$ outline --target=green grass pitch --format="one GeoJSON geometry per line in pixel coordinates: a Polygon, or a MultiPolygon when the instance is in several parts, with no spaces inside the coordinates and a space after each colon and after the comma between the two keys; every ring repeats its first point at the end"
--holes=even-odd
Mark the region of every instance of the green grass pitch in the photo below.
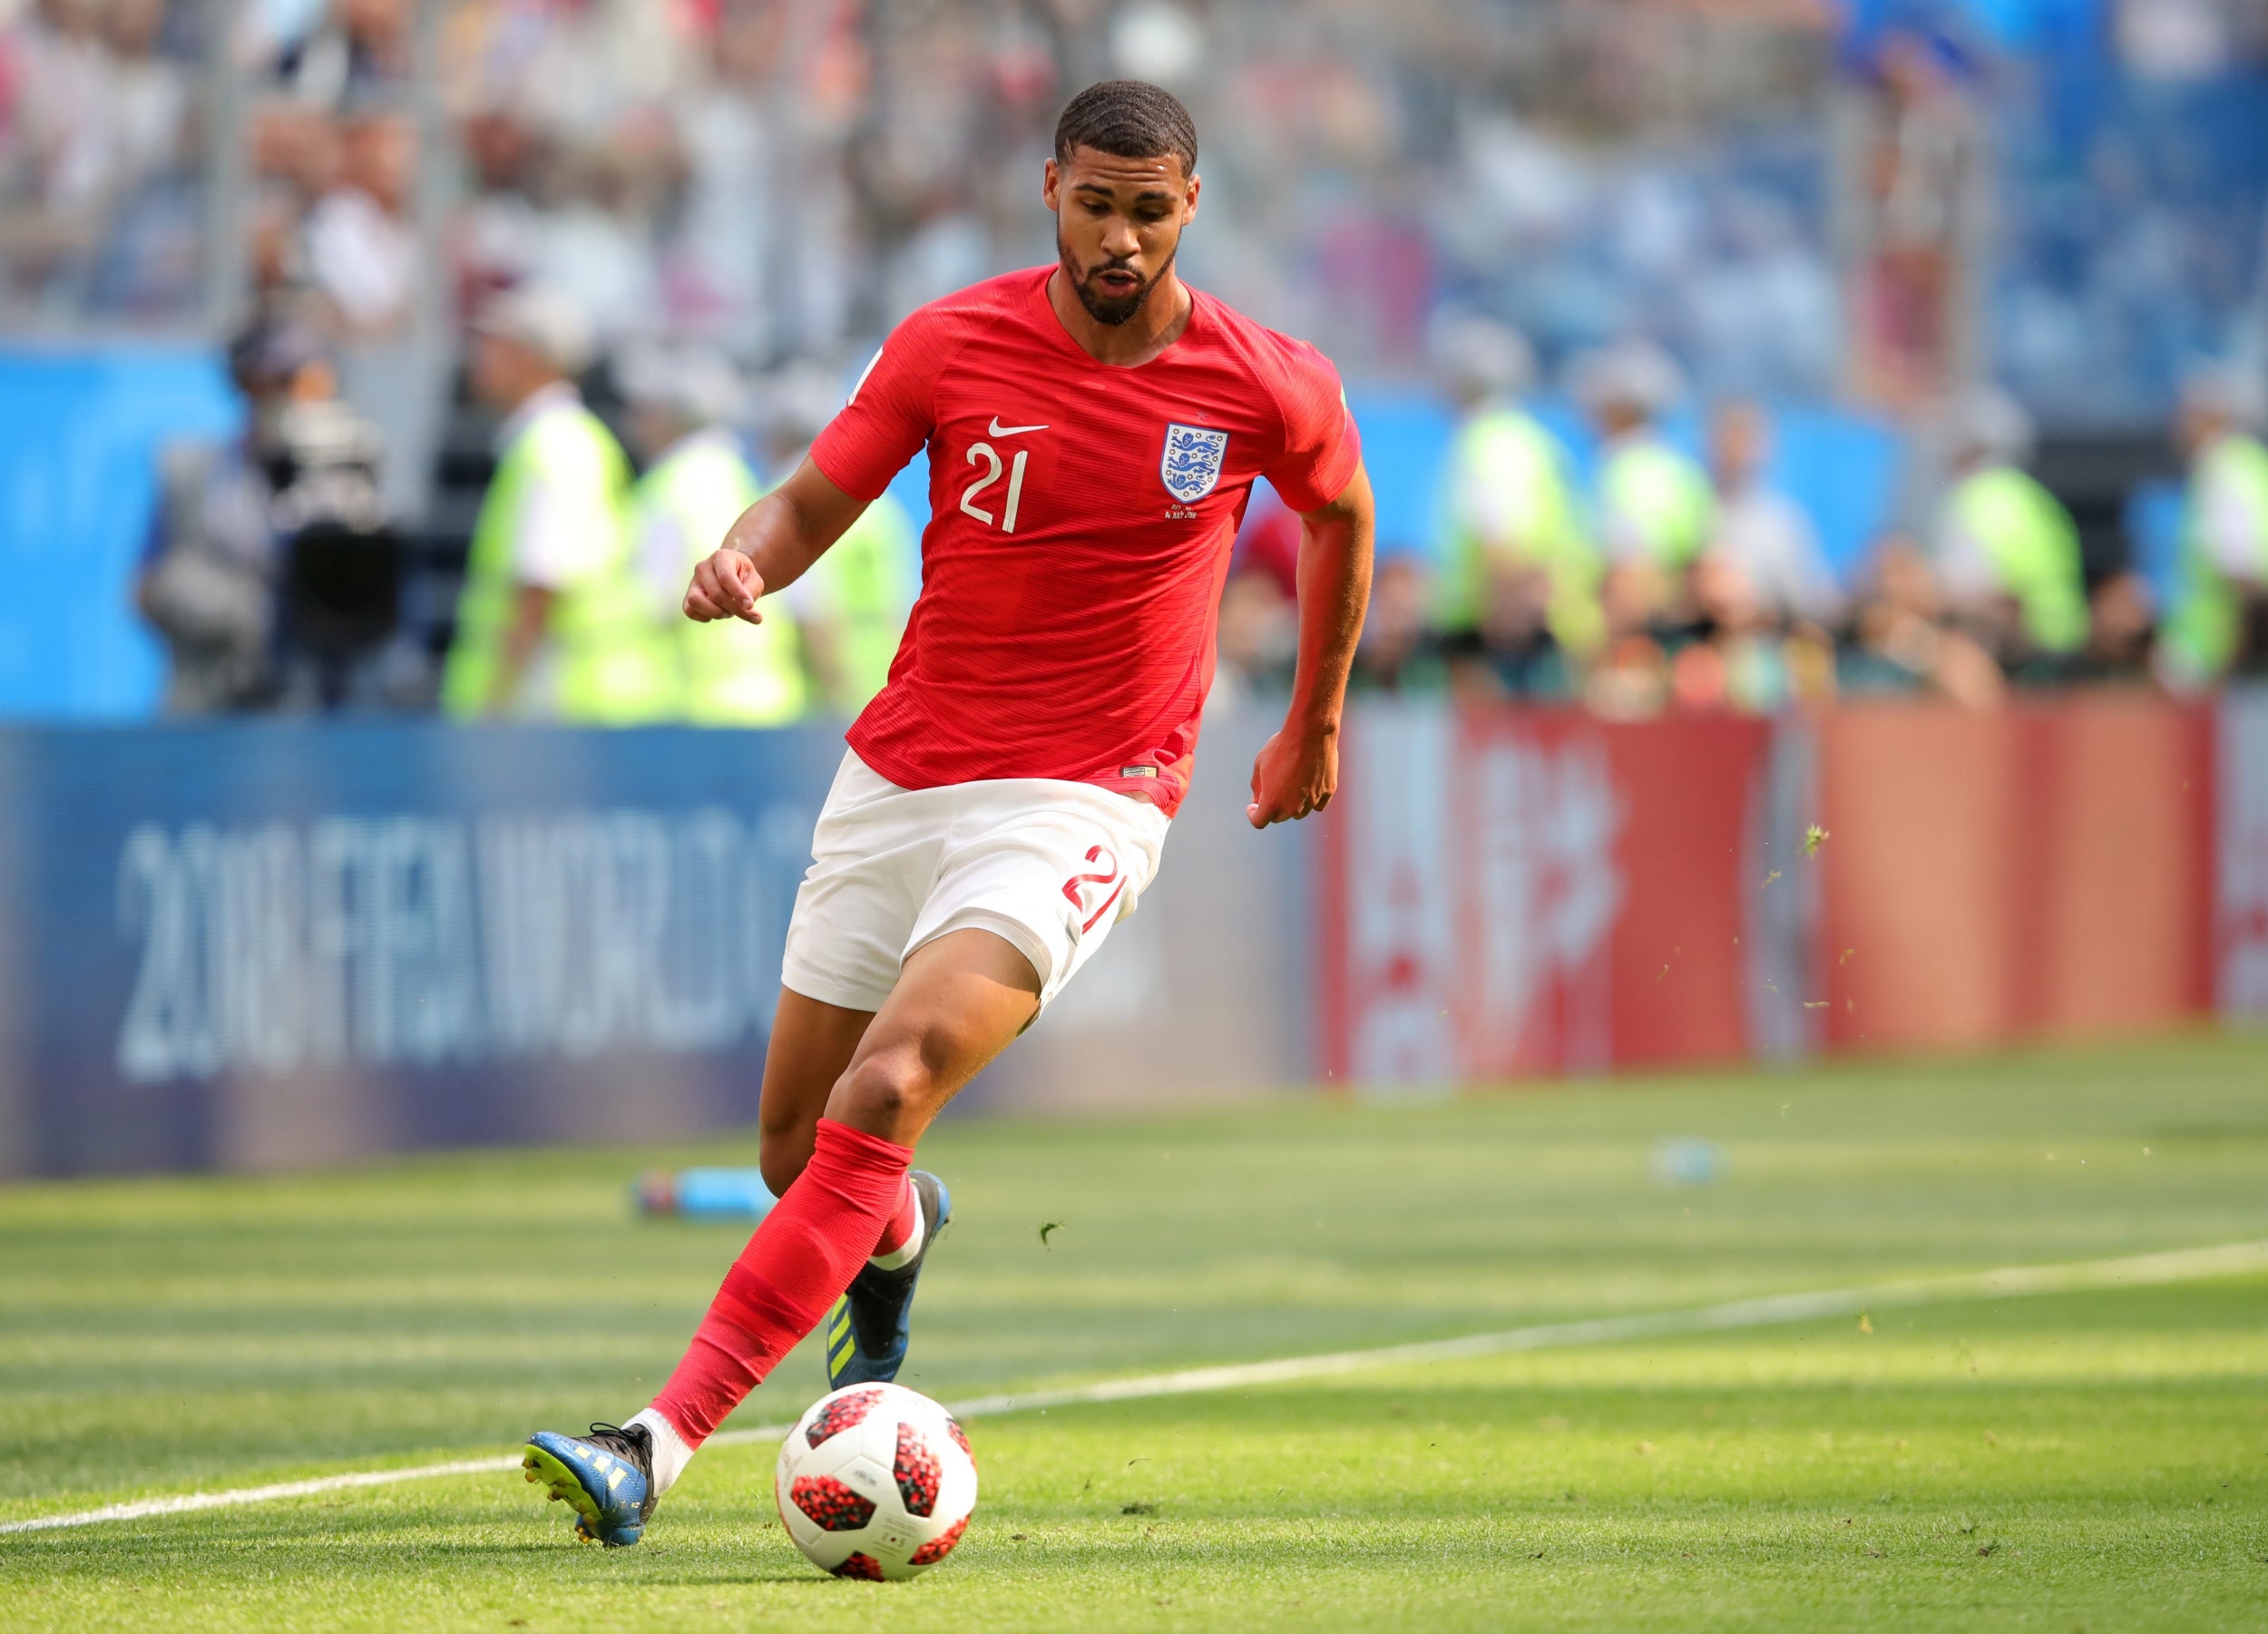
{"type": "MultiPolygon", "coordinates": [[[[2254,1629],[2268,1626],[2268,1276],[2088,1293],[1947,1303],[1699,1337],[1598,1345],[972,1422],[984,1496],[953,1560],[909,1586],[835,1582],[807,1568],[773,1516],[769,1446],[720,1447],[701,1458],[633,1551],[582,1549],[515,1471],[0,1539],[0,1597],[12,1629],[2254,1629]]],[[[1374,1345],[1902,1277],[2268,1238],[2268,1041],[2195,1041],[1976,1062],[1846,1066],[1383,1104],[1313,1104],[1113,1121],[949,1123],[924,1149],[953,1186],[959,1215],[925,1281],[908,1384],[948,1399],[1012,1386],[1374,1345]],[[1726,1161],[1716,1184],[1669,1187],[1648,1172],[1655,1142],[1679,1134],[1716,1141],[1726,1161]]],[[[0,1200],[0,1521],[143,1496],[505,1451],[529,1430],[629,1414],[672,1362],[742,1234],[630,1218],[626,1185],[641,1166],[752,1156],[738,1140],[695,1151],[485,1153],[402,1161],[342,1176],[15,1186],[0,1200]]],[[[808,1345],[742,1409],[742,1425],[789,1420],[822,1389],[808,1345]]]]}

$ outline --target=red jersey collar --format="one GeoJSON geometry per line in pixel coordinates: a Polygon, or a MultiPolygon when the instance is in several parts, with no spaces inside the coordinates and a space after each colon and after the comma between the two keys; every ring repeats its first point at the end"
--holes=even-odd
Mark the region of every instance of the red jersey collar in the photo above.
{"type": "Polygon", "coordinates": [[[1205,298],[1196,288],[1184,283],[1191,297],[1190,316],[1181,334],[1155,357],[1139,365],[1111,365],[1094,357],[1070,335],[1053,308],[1047,293],[1049,279],[1061,267],[1052,265],[1036,269],[1030,298],[1036,306],[1043,328],[1062,350],[1093,368],[1116,373],[1139,373],[1170,358],[1193,338],[1204,318],[1205,298]]]}

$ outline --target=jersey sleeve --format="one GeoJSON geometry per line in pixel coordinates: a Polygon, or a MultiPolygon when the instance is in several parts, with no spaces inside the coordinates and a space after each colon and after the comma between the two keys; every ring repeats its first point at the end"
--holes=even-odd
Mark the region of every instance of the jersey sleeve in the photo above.
{"type": "Polygon", "coordinates": [[[846,405],[815,441],[809,456],[827,478],[855,498],[872,502],[926,443],[934,428],[933,389],[943,350],[934,323],[919,312],[901,324],[869,364],[846,405]]]}
{"type": "Polygon", "coordinates": [[[1264,474],[1290,510],[1302,514],[1318,509],[1336,498],[1353,475],[1360,460],[1360,437],[1334,367],[1321,353],[1298,342],[1287,344],[1275,390],[1285,422],[1282,453],[1264,474]]]}

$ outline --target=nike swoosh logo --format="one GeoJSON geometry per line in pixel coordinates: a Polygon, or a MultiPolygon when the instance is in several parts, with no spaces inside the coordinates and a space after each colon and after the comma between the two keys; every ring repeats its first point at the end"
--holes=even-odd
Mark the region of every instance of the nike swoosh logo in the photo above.
{"type": "Polygon", "coordinates": [[[1003,426],[996,415],[992,419],[988,430],[988,435],[997,437],[1012,435],[1050,428],[1045,425],[1003,426]]]}

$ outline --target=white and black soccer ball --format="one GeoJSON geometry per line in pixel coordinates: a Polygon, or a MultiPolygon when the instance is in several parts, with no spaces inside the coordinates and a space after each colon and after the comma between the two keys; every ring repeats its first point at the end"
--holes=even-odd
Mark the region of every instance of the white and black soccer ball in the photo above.
{"type": "Polygon", "coordinates": [[[918,1575],[949,1554],[964,1533],[977,1497],[977,1473],[964,1432],[944,1407],[919,1393],[894,1384],[858,1384],[836,1391],[810,1406],[782,1445],[776,1471],[776,1498],[783,1523],[795,1543],[814,1564],[839,1577],[895,1581],[918,1575]]]}

